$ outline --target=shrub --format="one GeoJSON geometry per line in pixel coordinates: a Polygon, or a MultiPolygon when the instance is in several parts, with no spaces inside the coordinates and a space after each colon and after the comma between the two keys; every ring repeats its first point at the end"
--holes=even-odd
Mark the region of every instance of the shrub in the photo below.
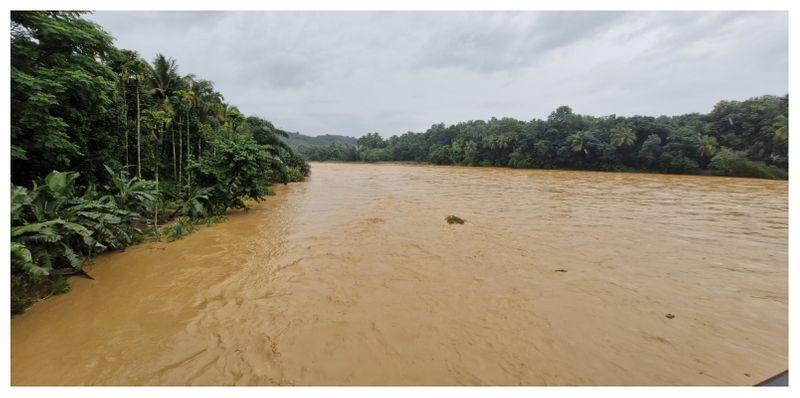
{"type": "Polygon", "coordinates": [[[681,154],[675,155],[664,154],[662,157],[663,166],[666,171],[676,173],[683,173],[700,168],[698,162],[685,156],[681,154]]]}
{"type": "Polygon", "coordinates": [[[722,148],[711,160],[709,164],[709,169],[716,170],[722,175],[731,176],[778,179],[785,179],[789,177],[786,172],[774,166],[770,166],[763,162],[750,160],[744,152],[738,151],[734,151],[728,148],[722,148]]]}
{"type": "Polygon", "coordinates": [[[362,160],[366,162],[372,162],[387,161],[392,160],[391,152],[385,148],[379,148],[375,149],[364,149],[362,155],[362,160]]]}
{"type": "Polygon", "coordinates": [[[305,173],[305,175],[300,167],[286,166],[286,173],[288,182],[300,182],[305,180],[305,177],[309,174],[305,173]]]}
{"type": "Polygon", "coordinates": [[[451,164],[450,151],[448,146],[434,144],[430,148],[428,156],[428,161],[435,164],[440,165],[444,165],[451,164]]]}

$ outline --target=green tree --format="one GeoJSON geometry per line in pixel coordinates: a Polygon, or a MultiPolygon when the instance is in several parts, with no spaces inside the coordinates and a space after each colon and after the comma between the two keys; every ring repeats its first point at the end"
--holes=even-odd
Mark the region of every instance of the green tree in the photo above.
{"type": "Polygon", "coordinates": [[[387,142],[376,132],[372,132],[374,133],[369,133],[361,137],[357,140],[357,145],[366,148],[374,149],[379,148],[384,148],[387,146],[387,142]]]}
{"type": "Polygon", "coordinates": [[[118,139],[111,132],[123,130],[123,121],[121,117],[122,103],[117,103],[118,77],[104,62],[113,49],[111,37],[94,23],[82,18],[80,12],[26,11],[11,11],[11,135],[12,181],[24,184],[43,176],[55,169],[75,168],[80,170],[87,180],[104,177],[101,164],[119,162],[118,139]]]}
{"type": "Polygon", "coordinates": [[[246,117],[241,113],[237,107],[233,106],[227,108],[225,116],[225,126],[230,134],[235,134],[237,131],[246,126],[246,117]]]}
{"type": "Polygon", "coordinates": [[[259,201],[266,195],[270,194],[269,185],[275,180],[276,168],[278,160],[269,155],[266,148],[256,143],[253,138],[242,134],[234,134],[218,138],[211,142],[211,150],[197,163],[193,166],[196,183],[200,186],[210,188],[207,213],[213,215],[223,214],[227,209],[246,208],[245,199],[259,201]]]}

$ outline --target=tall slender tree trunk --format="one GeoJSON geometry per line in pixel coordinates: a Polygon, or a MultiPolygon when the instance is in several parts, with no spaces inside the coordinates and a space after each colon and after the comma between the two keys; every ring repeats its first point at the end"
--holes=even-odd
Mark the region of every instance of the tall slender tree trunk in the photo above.
{"type": "Polygon", "coordinates": [[[137,78],[137,89],[136,93],[137,105],[137,176],[140,180],[142,178],[141,173],[141,148],[140,143],[141,139],[140,128],[140,111],[139,88],[139,84],[137,78]]]}
{"type": "Polygon", "coordinates": [[[129,149],[128,112],[127,98],[126,97],[125,83],[123,82],[122,86],[122,90],[124,109],[124,124],[125,146],[125,168],[126,172],[130,172],[129,167],[130,164],[129,159],[129,149]]]}
{"type": "Polygon", "coordinates": [[[158,206],[159,184],[159,180],[158,167],[156,167],[155,176],[156,199],[156,202],[154,208],[154,229],[155,227],[156,236],[160,236],[158,229],[158,206]]]}
{"type": "MultiPolygon", "coordinates": [[[[191,160],[191,155],[190,132],[190,114],[187,110],[187,166],[191,160]]],[[[187,170],[187,186],[190,190],[191,187],[191,169],[187,170]]]]}
{"type": "Polygon", "coordinates": [[[172,148],[173,161],[174,177],[176,180],[178,177],[177,164],[177,160],[175,142],[174,125],[171,130],[172,148]]]}
{"type": "Polygon", "coordinates": [[[182,175],[183,153],[183,136],[181,127],[179,124],[179,146],[178,151],[179,155],[178,166],[179,164],[178,173],[178,189],[179,195],[182,191],[182,175]]]}
{"type": "MultiPolygon", "coordinates": [[[[155,179],[156,201],[154,208],[154,222],[155,234],[158,240],[160,240],[160,234],[158,228],[158,218],[159,196],[159,161],[160,157],[156,158],[155,179]]],[[[155,144],[156,147],[154,152],[159,153],[158,138],[155,144]]]]}

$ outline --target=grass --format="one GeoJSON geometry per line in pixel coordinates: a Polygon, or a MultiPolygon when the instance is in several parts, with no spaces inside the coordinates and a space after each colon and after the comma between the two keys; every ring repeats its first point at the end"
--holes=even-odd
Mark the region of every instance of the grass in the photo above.
{"type": "Polygon", "coordinates": [[[446,220],[448,224],[464,224],[465,222],[465,220],[457,216],[453,215],[448,215],[450,216],[447,216],[445,220],[446,220]]]}

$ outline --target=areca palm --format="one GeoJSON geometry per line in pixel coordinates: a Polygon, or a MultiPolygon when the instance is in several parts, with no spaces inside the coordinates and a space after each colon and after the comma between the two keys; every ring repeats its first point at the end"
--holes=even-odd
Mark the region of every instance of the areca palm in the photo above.
{"type": "Polygon", "coordinates": [[[191,88],[194,94],[196,103],[194,108],[197,130],[197,150],[196,154],[198,159],[202,156],[202,138],[210,136],[211,132],[215,130],[215,126],[221,126],[224,121],[225,111],[226,107],[223,102],[224,98],[221,93],[215,91],[212,82],[207,80],[200,80],[192,83],[191,88]]]}
{"type": "Polygon", "coordinates": [[[136,52],[130,52],[133,59],[129,66],[131,74],[131,78],[135,80],[136,84],[137,128],[137,176],[140,180],[142,178],[141,171],[141,108],[140,93],[143,82],[148,81],[150,69],[149,65],[145,61],[140,58],[136,52]]]}
{"type": "Polygon", "coordinates": [[[127,98],[127,92],[126,87],[132,79],[133,76],[132,67],[136,59],[136,53],[128,50],[121,50],[122,57],[121,64],[119,67],[119,80],[123,103],[123,118],[125,150],[125,165],[126,170],[130,164],[129,157],[128,107],[127,98]]]}
{"type": "MultiPolygon", "coordinates": [[[[196,102],[196,98],[193,91],[189,89],[185,89],[176,91],[175,96],[177,100],[178,108],[179,112],[183,111],[185,118],[185,122],[187,134],[187,145],[189,145],[189,120],[190,112],[196,102]]],[[[183,176],[183,135],[182,130],[179,133],[178,165],[178,186],[179,192],[182,188],[183,176]]],[[[186,77],[187,84],[190,84],[192,75],[186,77]]],[[[187,160],[189,155],[187,152],[187,160]]]]}

